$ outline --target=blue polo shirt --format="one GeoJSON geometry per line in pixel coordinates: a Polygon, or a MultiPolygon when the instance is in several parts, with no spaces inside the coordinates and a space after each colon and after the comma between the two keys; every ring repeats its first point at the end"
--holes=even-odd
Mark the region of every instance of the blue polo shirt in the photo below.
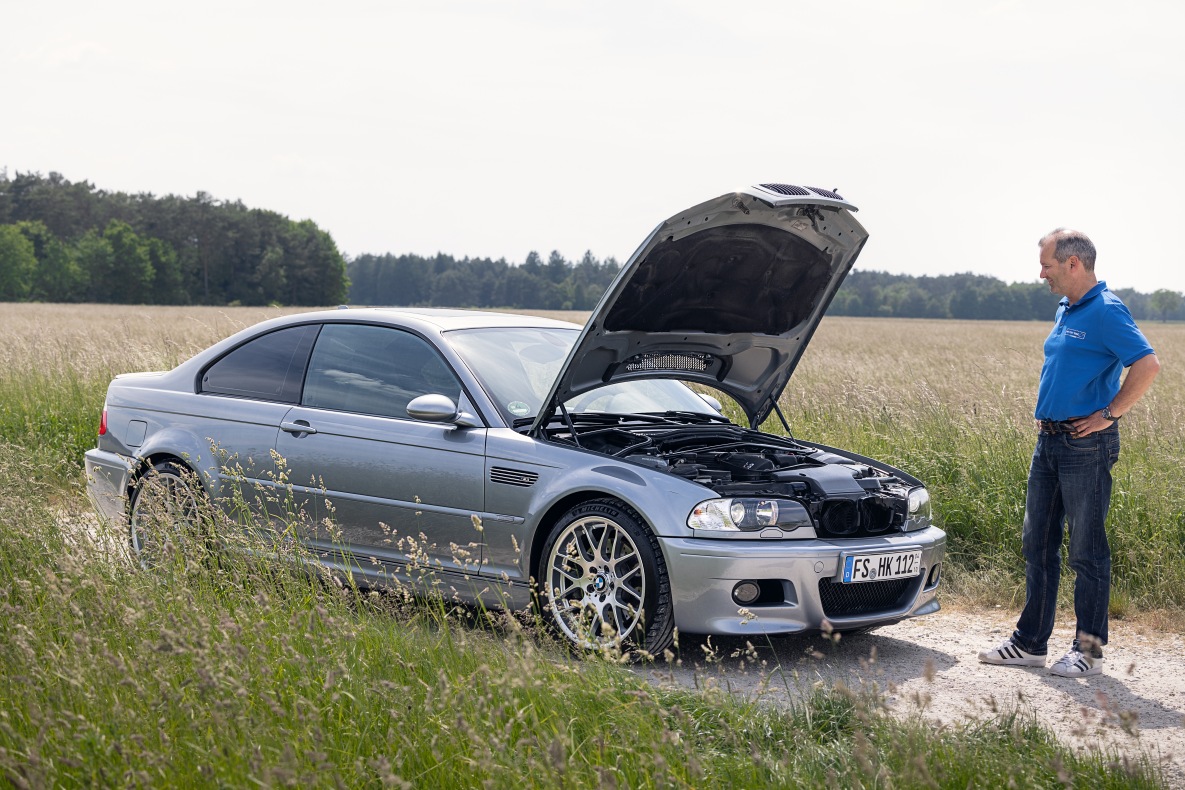
{"type": "Polygon", "coordinates": [[[1088,415],[1109,405],[1120,389],[1121,371],[1143,357],[1154,352],[1122,301],[1100,281],[1072,306],[1066,297],[1059,304],[1053,328],[1044,345],[1045,360],[1041,372],[1035,416],[1039,419],[1064,420],[1088,415]]]}

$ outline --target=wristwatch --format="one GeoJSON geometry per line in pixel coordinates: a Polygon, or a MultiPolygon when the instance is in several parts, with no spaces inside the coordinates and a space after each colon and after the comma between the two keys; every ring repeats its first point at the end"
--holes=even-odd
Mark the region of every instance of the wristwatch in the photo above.
{"type": "Polygon", "coordinates": [[[1115,422],[1121,418],[1112,414],[1108,405],[1102,409],[1102,415],[1107,421],[1115,422]]]}

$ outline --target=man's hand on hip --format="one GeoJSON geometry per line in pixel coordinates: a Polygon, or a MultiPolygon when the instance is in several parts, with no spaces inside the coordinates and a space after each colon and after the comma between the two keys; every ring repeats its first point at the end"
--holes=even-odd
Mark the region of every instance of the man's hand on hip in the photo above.
{"type": "Polygon", "coordinates": [[[1111,426],[1115,422],[1103,416],[1103,410],[1099,410],[1085,417],[1074,419],[1069,421],[1076,431],[1070,435],[1074,438],[1080,438],[1088,436],[1111,426]]]}

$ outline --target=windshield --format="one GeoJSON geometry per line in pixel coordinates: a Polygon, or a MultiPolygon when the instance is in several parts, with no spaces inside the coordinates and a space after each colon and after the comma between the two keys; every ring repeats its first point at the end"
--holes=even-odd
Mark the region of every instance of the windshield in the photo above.
{"type": "MultiPolygon", "coordinates": [[[[516,419],[536,416],[579,334],[579,330],[522,327],[458,330],[446,333],[447,339],[481,383],[509,425],[516,419]]],[[[652,413],[680,411],[714,415],[718,414],[708,403],[684,384],[666,378],[615,383],[580,395],[564,404],[570,412],[652,413]]]]}

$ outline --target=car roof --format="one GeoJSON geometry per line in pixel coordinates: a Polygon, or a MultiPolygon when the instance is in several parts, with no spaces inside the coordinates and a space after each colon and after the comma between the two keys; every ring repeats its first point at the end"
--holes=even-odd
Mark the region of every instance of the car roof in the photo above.
{"type": "Polygon", "coordinates": [[[579,329],[580,325],[569,322],[517,313],[445,308],[378,307],[374,308],[345,308],[288,315],[284,323],[299,323],[305,321],[362,321],[382,323],[416,324],[435,327],[439,331],[476,328],[525,327],[579,329]]]}

